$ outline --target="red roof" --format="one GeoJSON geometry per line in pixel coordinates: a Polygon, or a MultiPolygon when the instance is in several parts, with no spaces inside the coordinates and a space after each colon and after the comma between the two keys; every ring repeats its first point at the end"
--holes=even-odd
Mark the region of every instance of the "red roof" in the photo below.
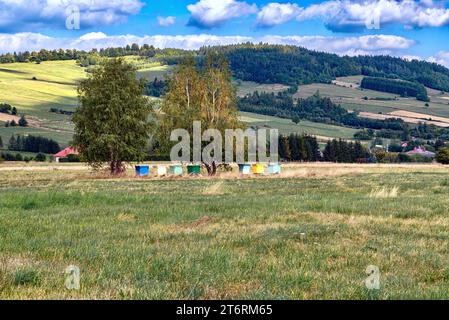
{"type": "Polygon", "coordinates": [[[79,154],[76,149],[72,148],[73,147],[69,147],[65,149],[54,155],[55,158],[64,158],[72,154],[77,155],[79,154]]]}

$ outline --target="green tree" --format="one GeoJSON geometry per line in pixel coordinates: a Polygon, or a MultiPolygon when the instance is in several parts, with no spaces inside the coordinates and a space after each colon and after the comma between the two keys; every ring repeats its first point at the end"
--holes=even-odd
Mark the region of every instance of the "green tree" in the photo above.
{"type": "Polygon", "coordinates": [[[3,148],[3,141],[0,135],[0,148],[3,148]]]}
{"type": "Polygon", "coordinates": [[[26,127],[28,126],[28,122],[25,117],[26,116],[22,115],[21,118],[20,118],[18,123],[20,127],[26,127]]]}
{"type": "Polygon", "coordinates": [[[39,153],[36,155],[34,160],[38,162],[45,162],[47,158],[45,154],[41,153],[39,153]]]}
{"type": "Polygon", "coordinates": [[[299,116],[295,114],[294,116],[293,114],[292,120],[295,124],[299,124],[300,122],[301,121],[299,116]]]}
{"type": "Polygon", "coordinates": [[[75,125],[75,132],[73,144],[78,150],[82,159],[86,161],[95,169],[100,169],[106,161],[109,165],[111,174],[119,174],[125,171],[125,161],[137,161],[144,158],[148,140],[151,122],[149,120],[152,109],[147,99],[143,95],[144,81],[136,81],[136,70],[121,58],[103,61],[99,68],[94,69],[88,79],[81,82],[78,88],[80,106],[72,117],[75,125]]]}
{"type": "MultiPolygon", "coordinates": [[[[179,65],[168,82],[168,90],[164,96],[161,108],[157,140],[162,153],[168,153],[173,144],[169,139],[171,130],[181,128],[187,130],[192,137],[194,121],[200,121],[203,129],[217,129],[224,135],[226,129],[244,128],[239,121],[236,103],[236,93],[233,85],[228,63],[221,55],[211,53],[206,56],[204,67],[199,70],[193,58],[188,58],[179,65]]],[[[204,163],[210,176],[216,173],[218,163],[204,163]]]]}
{"type": "Polygon", "coordinates": [[[436,158],[437,162],[441,163],[446,165],[449,164],[449,148],[442,148],[440,149],[439,149],[436,155],[436,158]]]}

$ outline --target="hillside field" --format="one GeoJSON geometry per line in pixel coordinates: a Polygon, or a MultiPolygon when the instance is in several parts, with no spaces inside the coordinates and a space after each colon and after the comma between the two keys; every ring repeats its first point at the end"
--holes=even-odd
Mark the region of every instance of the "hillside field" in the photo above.
{"type": "Polygon", "coordinates": [[[118,179],[91,173],[81,166],[5,164],[0,165],[0,299],[273,299],[449,299],[449,199],[445,196],[449,191],[449,171],[446,167],[434,165],[425,166],[306,164],[287,166],[282,176],[239,179],[237,174],[227,174],[221,178],[139,179],[129,176],[118,179]],[[67,291],[64,286],[64,270],[71,264],[81,269],[81,291],[67,291]],[[367,265],[376,265],[380,268],[381,290],[372,292],[364,286],[367,265]]]}
{"type": "MultiPolygon", "coordinates": [[[[67,111],[74,111],[77,105],[77,96],[76,87],[78,82],[88,76],[84,69],[77,65],[75,61],[49,61],[38,64],[34,63],[24,63],[4,64],[0,65],[0,103],[8,103],[18,108],[19,114],[25,114],[30,124],[30,128],[5,128],[4,123],[7,119],[0,118],[0,135],[6,144],[12,134],[32,134],[52,138],[63,146],[67,146],[72,139],[73,127],[69,116],[51,113],[49,108],[55,108],[67,111]]],[[[251,124],[261,125],[280,129],[281,133],[287,134],[296,132],[313,134],[328,139],[334,137],[351,139],[355,130],[334,126],[304,121],[298,126],[288,120],[272,117],[266,117],[253,114],[242,114],[242,119],[251,124]]],[[[133,64],[138,70],[138,76],[151,80],[155,78],[162,79],[173,71],[173,66],[164,66],[157,63],[150,63],[137,57],[126,57],[127,62],[133,64]]],[[[237,94],[241,96],[255,91],[276,92],[285,90],[289,87],[278,84],[259,84],[248,81],[235,81],[237,88],[237,94]]]]}
{"type": "MultiPolygon", "coordinates": [[[[380,113],[385,114],[396,112],[401,110],[421,114],[420,118],[423,122],[432,116],[443,117],[449,125],[449,94],[427,88],[430,101],[426,107],[425,102],[417,100],[413,98],[403,98],[397,95],[359,88],[363,76],[340,77],[332,84],[313,84],[300,86],[298,92],[295,96],[297,98],[305,98],[310,96],[319,91],[322,96],[329,97],[336,103],[349,110],[356,110],[376,114],[380,113]]],[[[434,124],[439,125],[436,121],[434,124]]]]}

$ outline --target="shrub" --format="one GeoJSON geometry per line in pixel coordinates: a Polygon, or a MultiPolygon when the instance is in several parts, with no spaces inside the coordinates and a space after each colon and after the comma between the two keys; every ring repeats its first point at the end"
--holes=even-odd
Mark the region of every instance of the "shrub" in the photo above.
{"type": "Polygon", "coordinates": [[[16,286],[23,285],[37,285],[39,282],[39,273],[35,270],[19,270],[15,272],[14,279],[14,283],[16,286]]]}
{"type": "Polygon", "coordinates": [[[35,161],[40,162],[45,162],[47,158],[45,154],[41,153],[38,153],[35,158],[35,161]]]}
{"type": "Polygon", "coordinates": [[[449,164],[449,148],[442,148],[440,149],[439,149],[436,155],[436,158],[437,162],[441,163],[446,165],[449,164]]]}

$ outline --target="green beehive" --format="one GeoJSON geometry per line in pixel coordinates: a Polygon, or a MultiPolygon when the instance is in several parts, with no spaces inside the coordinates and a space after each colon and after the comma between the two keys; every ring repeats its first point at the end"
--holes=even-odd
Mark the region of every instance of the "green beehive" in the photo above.
{"type": "Polygon", "coordinates": [[[188,174],[191,175],[200,175],[201,173],[201,165],[189,165],[187,166],[188,174]]]}

